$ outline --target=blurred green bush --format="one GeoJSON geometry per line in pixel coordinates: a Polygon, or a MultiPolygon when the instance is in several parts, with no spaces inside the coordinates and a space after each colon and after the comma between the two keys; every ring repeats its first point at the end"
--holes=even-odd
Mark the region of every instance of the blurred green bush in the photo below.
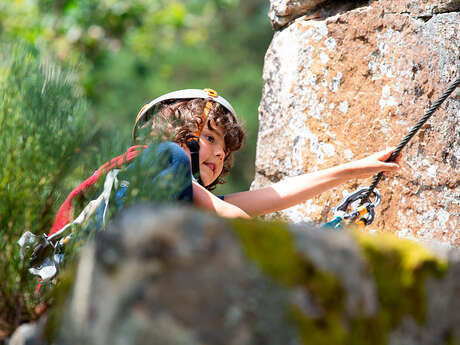
{"type": "Polygon", "coordinates": [[[248,136],[246,148],[237,155],[235,166],[226,184],[217,189],[217,195],[248,188],[254,174],[255,147],[257,132],[257,109],[261,95],[263,58],[273,32],[266,17],[269,2],[265,0],[155,0],[58,0],[16,1],[0,0],[0,146],[3,162],[0,172],[0,288],[0,333],[34,316],[34,306],[39,302],[32,292],[36,282],[21,266],[16,241],[23,232],[47,233],[58,206],[72,189],[104,162],[125,151],[130,144],[130,130],[140,106],[163,93],[182,88],[213,88],[229,100],[246,125],[248,136]]]}
{"type": "Polygon", "coordinates": [[[2,164],[0,170],[0,266],[0,329],[14,326],[33,317],[35,301],[33,295],[34,285],[38,282],[22,268],[17,241],[23,232],[28,231],[39,234],[48,232],[55,212],[59,195],[65,193],[63,183],[65,175],[69,178],[75,177],[77,156],[91,140],[94,134],[88,115],[86,102],[75,81],[75,76],[71,70],[60,66],[52,58],[41,53],[29,45],[20,44],[10,45],[3,43],[0,53],[0,150],[2,154],[2,164]]]}

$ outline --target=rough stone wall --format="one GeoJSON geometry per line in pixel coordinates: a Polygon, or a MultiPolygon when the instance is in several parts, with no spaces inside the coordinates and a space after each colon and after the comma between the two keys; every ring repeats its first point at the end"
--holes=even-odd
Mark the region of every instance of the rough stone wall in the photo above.
{"type": "Polygon", "coordinates": [[[169,345],[287,345],[314,344],[341,345],[356,344],[389,345],[406,344],[429,345],[459,344],[460,338],[460,279],[460,257],[458,249],[444,250],[439,257],[412,241],[398,239],[393,236],[320,230],[306,224],[302,225],[237,220],[228,221],[185,208],[147,208],[143,207],[126,213],[82,251],[78,265],[62,273],[55,294],[55,307],[49,311],[47,320],[21,327],[11,338],[10,345],[36,344],[75,345],[125,344],[130,345],[160,344],[169,345]]]}
{"type": "Polygon", "coordinates": [[[272,25],[276,30],[284,26],[294,19],[307,13],[311,14],[315,13],[317,6],[325,2],[325,0],[277,0],[271,0],[270,3],[270,7],[268,15],[272,23],[272,25]]]}
{"type": "MultiPolygon", "coordinates": [[[[379,0],[350,10],[343,10],[344,2],[335,7],[328,1],[328,8],[320,4],[307,9],[298,5],[309,1],[298,1],[295,8],[291,6],[292,1],[272,0],[272,12],[284,2],[288,16],[273,16],[273,27],[284,27],[275,33],[265,58],[263,95],[259,110],[259,131],[255,179],[252,188],[260,188],[288,176],[315,171],[360,158],[389,146],[395,146],[423,115],[425,110],[440,96],[460,72],[460,0],[379,0]]],[[[382,229],[402,236],[460,244],[460,94],[457,90],[442,106],[412,140],[403,152],[404,160],[401,172],[381,182],[377,187],[382,195],[382,203],[377,209],[376,221],[367,229],[372,230],[382,229]]],[[[331,210],[345,195],[361,185],[369,186],[371,179],[351,182],[304,203],[278,214],[292,222],[308,220],[323,222],[332,218],[331,210]]]]}

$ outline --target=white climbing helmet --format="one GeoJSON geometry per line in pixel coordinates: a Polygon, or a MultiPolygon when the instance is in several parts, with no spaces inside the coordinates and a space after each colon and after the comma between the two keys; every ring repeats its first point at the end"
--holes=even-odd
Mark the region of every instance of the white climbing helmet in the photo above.
{"type": "Polygon", "coordinates": [[[172,92],[163,95],[153,100],[147,104],[142,107],[137,116],[133,129],[132,134],[132,139],[135,143],[137,129],[143,124],[149,120],[153,114],[149,111],[161,102],[168,100],[192,99],[196,98],[207,99],[214,101],[218,103],[224,107],[236,117],[235,111],[229,102],[224,98],[218,95],[217,91],[207,88],[205,89],[185,89],[172,92]]]}

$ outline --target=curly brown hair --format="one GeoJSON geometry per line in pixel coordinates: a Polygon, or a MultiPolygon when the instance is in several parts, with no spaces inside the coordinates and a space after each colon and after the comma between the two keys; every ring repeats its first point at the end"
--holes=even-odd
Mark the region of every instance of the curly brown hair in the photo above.
{"type": "MultiPolygon", "coordinates": [[[[180,145],[185,144],[187,136],[191,135],[196,132],[201,124],[202,120],[201,116],[208,100],[195,98],[188,100],[169,100],[161,103],[151,111],[156,113],[142,128],[146,129],[150,127],[150,131],[149,135],[144,137],[144,142],[157,138],[161,140],[171,140],[180,145]]],[[[245,138],[245,134],[243,129],[234,115],[224,107],[217,102],[213,102],[207,118],[207,122],[209,127],[211,119],[219,127],[223,130],[226,150],[222,172],[218,178],[205,188],[209,190],[214,190],[217,185],[225,183],[224,177],[228,174],[233,165],[233,153],[239,150],[243,146],[245,138]]]]}

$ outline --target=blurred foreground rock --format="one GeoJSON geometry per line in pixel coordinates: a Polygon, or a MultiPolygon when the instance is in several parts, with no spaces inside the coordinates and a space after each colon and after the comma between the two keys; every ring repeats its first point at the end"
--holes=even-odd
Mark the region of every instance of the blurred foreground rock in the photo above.
{"type": "Polygon", "coordinates": [[[272,344],[430,344],[452,344],[460,342],[460,253],[456,250],[444,251],[442,259],[416,243],[389,235],[373,236],[365,233],[326,231],[311,226],[239,220],[227,221],[187,208],[156,208],[142,207],[128,211],[82,252],[78,265],[64,273],[56,290],[57,306],[48,316],[46,331],[48,342],[32,339],[34,344],[140,344],[180,345],[184,344],[243,345],[272,344]]]}
{"type": "MultiPolygon", "coordinates": [[[[319,170],[360,158],[398,144],[401,140],[460,73],[460,0],[299,1],[287,0],[271,0],[271,9],[284,21],[272,18],[274,27],[284,27],[275,33],[265,58],[263,95],[259,109],[259,130],[254,188],[262,188],[285,177],[319,170]]],[[[376,221],[368,229],[384,229],[402,236],[460,245],[460,92],[453,93],[406,147],[402,169],[399,173],[381,182],[378,187],[382,195],[382,204],[377,210],[376,221]]],[[[323,194],[305,203],[279,213],[284,219],[293,222],[309,220],[317,222],[329,220],[332,215],[331,209],[336,206],[346,192],[354,191],[359,185],[370,185],[370,180],[354,181],[323,194]]]]}

